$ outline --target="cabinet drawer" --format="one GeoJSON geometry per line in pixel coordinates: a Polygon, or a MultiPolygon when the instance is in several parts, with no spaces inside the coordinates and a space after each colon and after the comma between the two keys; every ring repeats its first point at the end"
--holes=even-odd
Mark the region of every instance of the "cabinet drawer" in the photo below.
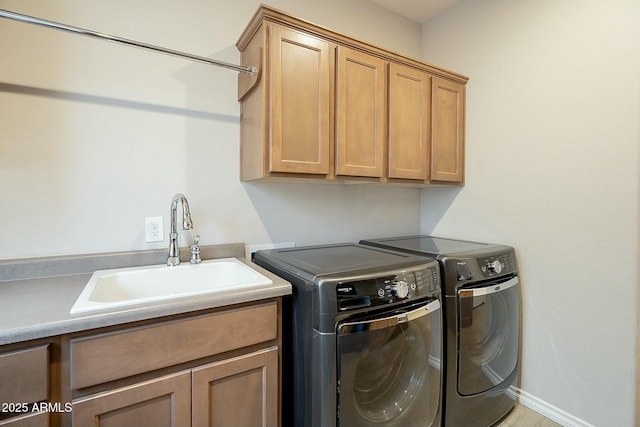
{"type": "Polygon", "coordinates": [[[39,346],[12,352],[0,354],[0,402],[11,403],[32,403],[49,399],[49,356],[48,345],[39,346]]]}
{"type": "Polygon", "coordinates": [[[46,427],[50,425],[49,418],[49,413],[43,412],[39,412],[35,413],[32,413],[0,421],[0,426],[5,427],[46,427]]]}
{"type": "Polygon", "coordinates": [[[71,339],[71,382],[73,390],[167,367],[275,339],[277,338],[277,302],[269,303],[190,318],[165,322],[153,325],[127,329],[88,337],[71,339]]]}

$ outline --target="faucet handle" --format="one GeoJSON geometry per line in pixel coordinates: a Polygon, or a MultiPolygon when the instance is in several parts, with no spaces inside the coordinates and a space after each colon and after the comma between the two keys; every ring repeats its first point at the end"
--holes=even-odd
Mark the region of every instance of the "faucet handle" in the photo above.
{"type": "Polygon", "coordinates": [[[191,258],[190,263],[194,264],[198,264],[202,261],[201,257],[201,253],[199,245],[200,236],[196,234],[194,237],[194,241],[190,249],[191,254],[191,258]]]}

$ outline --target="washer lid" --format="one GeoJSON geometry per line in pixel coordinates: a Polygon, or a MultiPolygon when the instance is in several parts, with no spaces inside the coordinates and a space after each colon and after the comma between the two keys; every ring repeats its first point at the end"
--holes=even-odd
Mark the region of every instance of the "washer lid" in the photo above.
{"type": "Polygon", "coordinates": [[[398,269],[414,265],[425,264],[432,261],[419,256],[368,246],[351,243],[340,244],[279,249],[258,252],[255,256],[268,260],[275,261],[280,265],[290,271],[298,270],[306,273],[313,277],[341,273],[351,273],[364,270],[372,272],[393,269],[398,269]]]}
{"type": "Polygon", "coordinates": [[[373,244],[379,247],[395,248],[399,250],[404,250],[433,256],[459,253],[490,248],[495,245],[483,243],[433,237],[429,236],[408,236],[404,237],[399,237],[378,239],[364,240],[360,243],[369,244],[373,244]]]}

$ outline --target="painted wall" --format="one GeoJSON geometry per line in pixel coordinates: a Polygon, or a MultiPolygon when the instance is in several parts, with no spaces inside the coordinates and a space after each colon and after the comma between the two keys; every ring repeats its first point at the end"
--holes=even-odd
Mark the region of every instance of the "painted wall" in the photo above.
{"type": "Polygon", "coordinates": [[[511,244],[518,250],[523,288],[523,339],[521,388],[541,407],[561,414],[574,425],[634,426],[635,364],[639,242],[640,50],[640,3],[635,0],[602,1],[596,0],[465,0],[423,25],[424,59],[470,76],[467,101],[467,184],[462,190],[422,189],[421,231],[439,235],[511,244]]]}
{"type": "MultiPolygon", "coordinates": [[[[179,191],[187,195],[201,244],[291,242],[299,245],[357,240],[364,235],[416,232],[419,228],[420,195],[417,189],[348,185],[253,183],[239,183],[239,105],[236,99],[237,73],[231,71],[0,18],[0,181],[3,185],[0,200],[0,259],[163,247],[167,245],[144,243],[144,218],[163,215],[168,230],[170,198],[179,191]]],[[[142,0],[91,1],[0,0],[0,8],[230,62],[240,61],[235,42],[259,5],[259,0],[220,1],[188,0],[177,2],[142,0]]],[[[415,57],[421,55],[421,26],[364,0],[295,1],[274,0],[271,5],[322,25],[415,57]]]]}

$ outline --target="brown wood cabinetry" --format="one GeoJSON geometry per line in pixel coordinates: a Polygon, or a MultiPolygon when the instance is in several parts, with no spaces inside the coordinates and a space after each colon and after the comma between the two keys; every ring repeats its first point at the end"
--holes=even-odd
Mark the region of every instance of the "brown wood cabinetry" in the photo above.
{"type": "Polygon", "coordinates": [[[181,372],[97,394],[81,399],[75,400],[73,404],[73,426],[120,427],[125,426],[172,427],[191,426],[191,389],[190,372],[181,372]]]}
{"type": "Polygon", "coordinates": [[[270,141],[270,152],[268,166],[269,172],[281,172],[315,174],[329,174],[330,114],[330,51],[328,42],[285,27],[273,26],[269,34],[269,61],[270,65],[267,78],[270,83],[268,137],[270,141]]]}
{"type": "Polygon", "coordinates": [[[47,412],[30,412],[32,413],[23,414],[9,418],[4,420],[0,420],[0,426],[7,427],[45,427],[51,425],[50,420],[50,414],[47,412]]]}
{"type": "Polygon", "coordinates": [[[33,426],[50,426],[49,404],[51,400],[51,385],[50,344],[44,343],[42,344],[31,344],[21,348],[20,347],[6,348],[0,352],[0,426],[24,427],[33,426]]]}
{"type": "Polygon", "coordinates": [[[417,69],[397,64],[391,62],[389,76],[389,170],[388,174],[389,178],[420,180],[428,180],[429,150],[429,125],[431,109],[431,76],[425,72],[417,69]]]}
{"type": "Polygon", "coordinates": [[[299,19],[278,10],[262,5],[237,42],[244,65],[258,66],[260,70],[258,77],[239,76],[238,91],[241,104],[241,180],[277,178],[313,178],[327,180],[348,179],[421,185],[432,184],[464,184],[464,152],[465,88],[467,77],[397,54],[299,19]]]}
{"type": "Polygon", "coordinates": [[[337,49],[336,132],[336,174],[342,176],[373,177],[383,177],[386,140],[386,94],[387,82],[386,73],[387,63],[381,58],[339,45],[337,49]]]}
{"type": "Polygon", "coordinates": [[[253,426],[276,427],[280,425],[280,395],[281,297],[214,309],[194,314],[185,314],[82,332],[0,347],[0,417],[0,426],[22,427],[73,426],[206,426],[221,427],[253,426]]]}
{"type": "Polygon", "coordinates": [[[206,365],[193,370],[193,426],[229,427],[238,426],[251,426],[262,427],[278,425],[278,402],[275,398],[278,394],[278,347],[272,347],[267,349],[206,365]]]}
{"type": "Polygon", "coordinates": [[[464,111],[465,91],[464,85],[439,78],[433,78],[433,103],[431,149],[432,160],[431,165],[431,179],[435,181],[458,183],[462,183],[464,178],[464,149],[465,115],[464,111]]]}
{"type": "Polygon", "coordinates": [[[73,403],[72,425],[77,426],[200,426],[229,427],[245,425],[269,427],[279,425],[279,300],[214,312],[209,314],[166,321],[70,338],[69,365],[73,403]]]}

